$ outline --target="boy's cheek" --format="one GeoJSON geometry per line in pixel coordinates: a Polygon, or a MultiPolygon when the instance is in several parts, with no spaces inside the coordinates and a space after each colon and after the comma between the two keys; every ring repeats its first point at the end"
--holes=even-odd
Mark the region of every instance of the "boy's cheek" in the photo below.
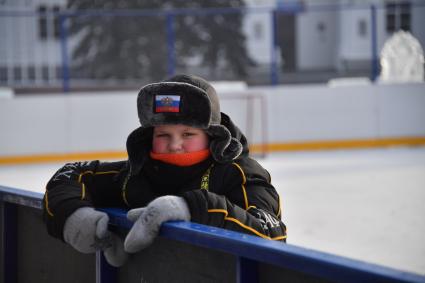
{"type": "Polygon", "coordinates": [[[208,140],[200,139],[196,139],[186,142],[185,147],[186,152],[191,152],[203,150],[208,148],[208,140]]]}
{"type": "Polygon", "coordinates": [[[166,149],[165,142],[159,139],[153,139],[152,146],[152,151],[155,153],[164,153],[165,147],[166,149]]]}

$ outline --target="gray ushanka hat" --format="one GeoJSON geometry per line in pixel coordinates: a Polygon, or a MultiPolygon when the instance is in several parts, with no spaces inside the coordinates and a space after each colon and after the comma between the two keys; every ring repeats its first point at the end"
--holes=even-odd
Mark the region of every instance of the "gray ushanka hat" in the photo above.
{"type": "Polygon", "coordinates": [[[199,77],[190,75],[177,75],[163,81],[146,85],[139,92],[137,100],[138,115],[142,128],[148,128],[160,125],[169,124],[183,124],[199,128],[204,129],[210,137],[210,148],[212,156],[217,162],[224,163],[229,162],[237,158],[242,153],[242,145],[238,139],[232,136],[228,128],[224,125],[222,120],[231,123],[230,118],[225,114],[220,112],[219,100],[215,90],[207,81],[199,77]]]}

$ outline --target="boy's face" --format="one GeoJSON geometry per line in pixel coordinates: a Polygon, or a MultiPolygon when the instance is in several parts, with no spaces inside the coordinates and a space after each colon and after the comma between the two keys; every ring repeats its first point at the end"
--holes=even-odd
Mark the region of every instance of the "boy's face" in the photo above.
{"type": "Polygon", "coordinates": [[[208,148],[209,143],[209,139],[207,134],[203,130],[196,128],[184,125],[179,124],[177,125],[163,125],[154,127],[152,146],[153,153],[186,153],[198,151],[203,150],[208,148]]]}

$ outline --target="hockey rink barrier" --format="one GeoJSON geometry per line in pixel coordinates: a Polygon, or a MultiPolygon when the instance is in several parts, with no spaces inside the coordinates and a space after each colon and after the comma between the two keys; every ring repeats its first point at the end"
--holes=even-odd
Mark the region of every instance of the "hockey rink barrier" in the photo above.
{"type": "MultiPolygon", "coordinates": [[[[0,215],[2,248],[0,273],[2,282],[97,282],[101,283],[124,282],[258,282],[276,282],[277,278],[281,278],[288,282],[425,282],[425,276],[420,275],[294,246],[222,229],[189,222],[166,222],[160,230],[160,236],[151,247],[131,256],[127,264],[120,268],[114,268],[107,263],[100,252],[89,255],[79,253],[66,244],[49,236],[42,221],[42,194],[9,187],[0,186],[0,215]]],[[[104,208],[110,217],[110,227],[117,232],[125,232],[133,224],[127,220],[125,211],[120,209],[104,208]]]]}

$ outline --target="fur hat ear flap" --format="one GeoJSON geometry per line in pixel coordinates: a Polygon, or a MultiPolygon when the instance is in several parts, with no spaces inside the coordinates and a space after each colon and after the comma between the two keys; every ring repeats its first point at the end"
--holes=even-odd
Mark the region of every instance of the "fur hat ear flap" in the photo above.
{"type": "Polygon", "coordinates": [[[206,132],[211,136],[210,147],[211,152],[213,159],[220,163],[227,163],[232,161],[238,157],[242,152],[243,148],[241,143],[236,139],[232,137],[230,131],[225,127],[221,125],[215,125],[210,127],[206,132]]]}
{"type": "Polygon", "coordinates": [[[144,128],[140,127],[131,132],[127,139],[126,145],[130,164],[131,166],[132,174],[137,174],[141,170],[147,156],[151,148],[153,132],[153,128],[144,128]]]}

